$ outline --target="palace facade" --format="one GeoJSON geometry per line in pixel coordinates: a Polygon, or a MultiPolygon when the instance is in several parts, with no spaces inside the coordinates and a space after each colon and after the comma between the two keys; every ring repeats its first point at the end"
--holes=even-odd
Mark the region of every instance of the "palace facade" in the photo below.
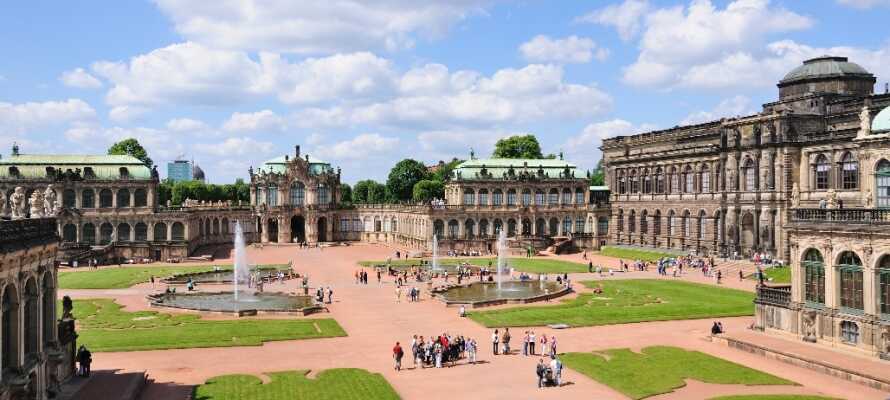
{"type": "Polygon", "coordinates": [[[0,220],[0,316],[0,399],[49,399],[58,394],[59,386],[74,374],[75,339],[74,322],[69,315],[57,321],[56,308],[57,268],[57,251],[59,240],[56,221],[48,218],[11,220],[0,220]]]}
{"type": "Polygon", "coordinates": [[[702,254],[744,257],[764,251],[792,266],[792,285],[759,287],[756,327],[887,358],[890,349],[890,238],[886,233],[890,206],[890,94],[873,94],[875,76],[846,58],[826,56],[805,61],[778,82],[779,100],[766,104],[758,114],[604,140],[602,147],[611,192],[612,242],[619,244],[688,250],[702,254]]]}

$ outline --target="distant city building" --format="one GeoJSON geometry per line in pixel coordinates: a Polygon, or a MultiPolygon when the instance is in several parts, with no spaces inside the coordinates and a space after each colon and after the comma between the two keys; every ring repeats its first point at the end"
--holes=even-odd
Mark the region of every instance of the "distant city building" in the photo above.
{"type": "MultiPolygon", "coordinates": [[[[167,178],[174,182],[189,181],[193,179],[193,169],[191,163],[186,160],[175,160],[167,164],[167,178]]],[[[202,181],[203,179],[203,170],[202,172],[202,181]]]]}
{"type": "Polygon", "coordinates": [[[192,180],[204,182],[205,180],[205,174],[202,168],[196,164],[192,166],[191,173],[191,178],[192,180]]]}

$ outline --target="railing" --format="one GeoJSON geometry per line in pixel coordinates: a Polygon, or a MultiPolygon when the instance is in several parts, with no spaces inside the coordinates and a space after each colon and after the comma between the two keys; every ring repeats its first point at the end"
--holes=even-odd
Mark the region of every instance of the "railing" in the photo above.
{"type": "Polygon", "coordinates": [[[842,223],[865,224],[890,224],[890,209],[820,209],[799,208],[794,210],[791,222],[810,223],[842,223]]]}
{"type": "Polygon", "coordinates": [[[791,285],[775,286],[758,285],[757,290],[757,302],[779,306],[786,307],[790,304],[791,298],[791,285]]]}

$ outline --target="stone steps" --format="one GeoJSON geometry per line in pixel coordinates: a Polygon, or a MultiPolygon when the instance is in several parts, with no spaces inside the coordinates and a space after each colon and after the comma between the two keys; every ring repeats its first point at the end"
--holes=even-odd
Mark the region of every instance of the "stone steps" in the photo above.
{"type": "Polygon", "coordinates": [[[65,400],[86,400],[105,399],[128,400],[138,400],[143,389],[148,382],[145,371],[123,373],[117,370],[92,371],[90,378],[77,376],[71,379],[63,388],[58,399],[65,400]]]}

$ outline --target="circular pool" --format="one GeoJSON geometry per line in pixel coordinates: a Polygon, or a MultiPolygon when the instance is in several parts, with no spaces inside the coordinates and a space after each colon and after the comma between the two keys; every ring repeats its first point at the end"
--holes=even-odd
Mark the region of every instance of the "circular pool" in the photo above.
{"type": "Polygon", "coordinates": [[[322,310],[323,306],[317,304],[312,296],[292,295],[281,293],[255,293],[239,292],[239,300],[235,300],[232,292],[221,292],[205,293],[183,293],[182,294],[164,293],[148,296],[152,306],[183,309],[210,312],[234,313],[240,315],[254,315],[260,313],[285,313],[305,315],[322,310]]]}
{"type": "Polygon", "coordinates": [[[572,290],[562,284],[552,281],[511,281],[502,282],[499,290],[497,282],[478,282],[465,285],[443,287],[434,289],[432,294],[449,305],[465,305],[476,307],[514,303],[526,303],[547,300],[567,294],[572,290]]]}

